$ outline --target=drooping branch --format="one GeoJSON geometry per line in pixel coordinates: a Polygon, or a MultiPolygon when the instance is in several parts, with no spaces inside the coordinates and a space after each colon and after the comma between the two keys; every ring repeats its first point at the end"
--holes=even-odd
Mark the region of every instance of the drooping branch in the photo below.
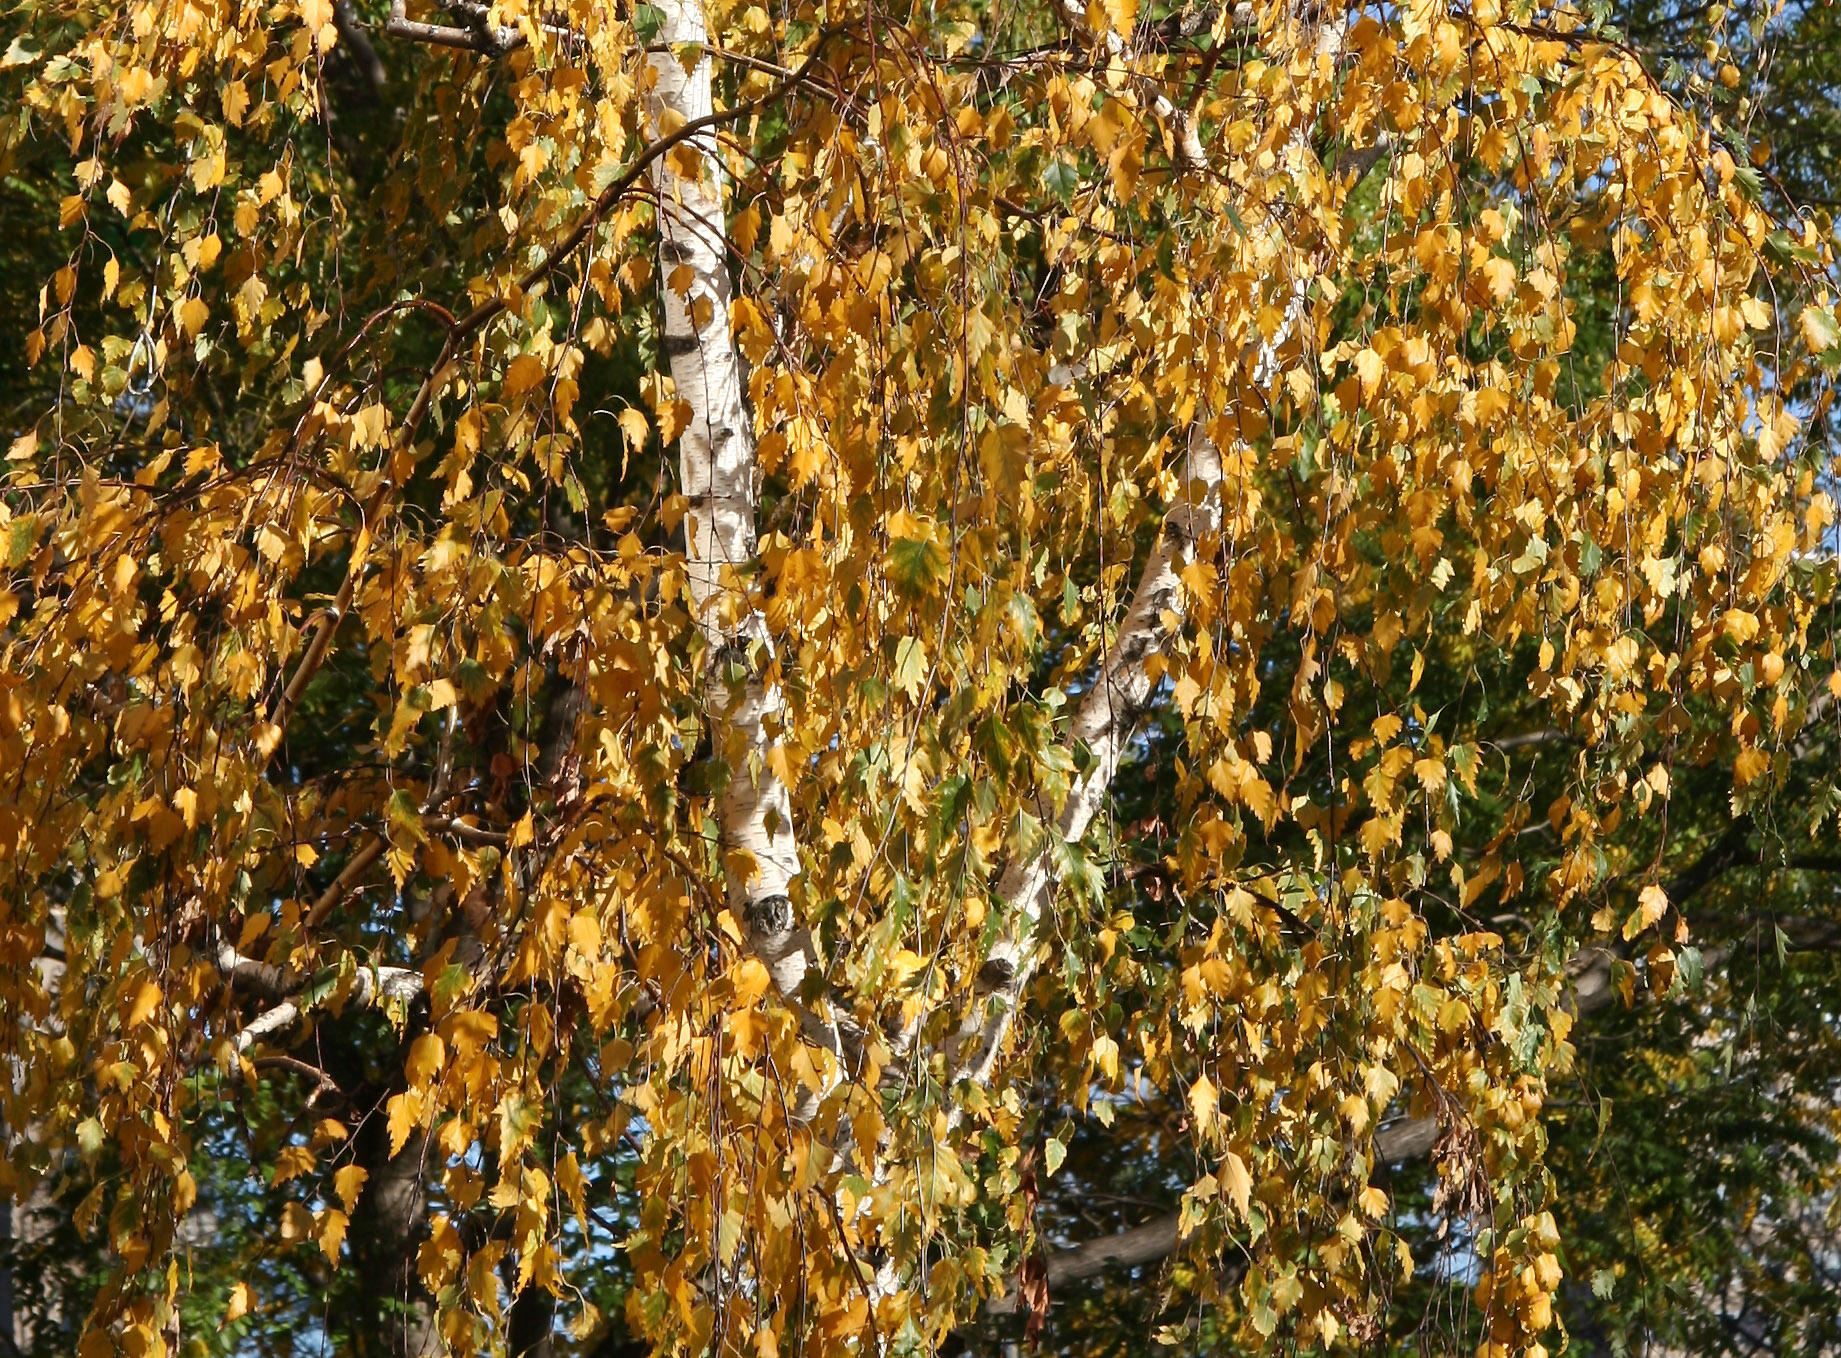
{"type": "MultiPolygon", "coordinates": [[[[1055,832],[1063,842],[1078,842],[1103,804],[1137,713],[1153,686],[1148,660],[1161,651],[1182,619],[1180,574],[1192,558],[1197,539],[1218,528],[1221,464],[1218,452],[1200,419],[1191,425],[1184,497],[1171,511],[1137,585],[1123,625],[1102,662],[1100,676],[1079,707],[1069,743],[1087,748],[1091,761],[1055,817],[1055,832]]],[[[954,1082],[987,1083],[1034,965],[1034,930],[1055,888],[1049,847],[1009,864],[996,892],[1005,925],[977,978],[976,1002],[961,1024],[947,1055],[954,1082]]],[[[1255,383],[1277,381],[1280,349],[1302,328],[1310,297],[1302,277],[1295,279],[1278,332],[1256,345],[1250,362],[1255,383]]],[[[1345,13],[1319,23],[1309,37],[1315,60],[1333,64],[1340,54],[1349,18],[1345,13]]],[[[1291,159],[1309,155],[1308,120],[1301,120],[1286,151],[1291,159]]],[[[1084,13],[1064,1],[1063,18],[1085,22],[1084,13]]],[[[1153,108],[1175,108],[1152,84],[1153,108]]],[[[1179,158],[1179,169],[1198,171],[1205,161],[1179,158]]],[[[1109,46],[1122,41],[1109,31],[1109,46]]],[[[948,1116],[957,1121],[959,1105],[948,1116]]]]}
{"type": "MultiPolygon", "coordinates": [[[[1173,1211],[1126,1230],[1050,1251],[1045,1265],[1050,1285],[1095,1277],[1113,1267],[1128,1267],[1155,1262],[1173,1252],[1179,1241],[1179,1213],[1173,1211]]],[[[1617,956],[1606,948],[1585,948],[1572,956],[1565,968],[1570,987],[1563,1003],[1580,1019],[1610,1009],[1618,999],[1617,956]]],[[[1435,1115],[1402,1118],[1377,1130],[1374,1141],[1376,1161],[1399,1165],[1422,1159],[1433,1152],[1442,1128],[1435,1115]]],[[[1829,920],[1801,917],[1781,918],[1761,916],[1751,919],[1751,935],[1762,937],[1766,928],[1783,933],[1788,952],[1828,952],[1841,950],[1841,924],[1829,920]]],[[[1737,951],[1737,944],[1727,943],[1708,948],[1703,955],[1709,968],[1721,965],[1737,951]]],[[[1014,1293],[992,1303],[987,1309],[1000,1314],[1014,1309],[1014,1293]]]]}
{"type": "MultiPolygon", "coordinates": [[[[1170,132],[1173,158],[1179,173],[1193,173],[1206,167],[1207,153],[1201,143],[1196,120],[1190,110],[1179,107],[1157,81],[1133,72],[1132,84],[1150,111],[1170,132]]],[[[1099,39],[1110,61],[1127,68],[1134,68],[1140,56],[1119,32],[1107,27],[1099,39]]],[[[1085,7],[1074,0],[1058,0],[1057,8],[1064,23],[1077,34],[1084,35],[1091,31],[1085,7]]]]}

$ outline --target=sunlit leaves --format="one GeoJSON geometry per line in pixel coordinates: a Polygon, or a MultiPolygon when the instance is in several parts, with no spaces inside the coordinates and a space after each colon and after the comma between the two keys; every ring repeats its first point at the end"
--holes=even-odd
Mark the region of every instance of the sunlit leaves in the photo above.
{"type": "MultiPolygon", "coordinates": [[[[659,158],[681,177],[721,167],[749,428],[709,428],[709,393],[674,381],[657,307],[696,280],[658,252],[640,103],[662,10],[522,13],[516,50],[454,54],[370,34],[387,69],[375,114],[353,111],[359,60],[329,3],[281,13],[65,7],[35,19],[23,120],[70,154],[43,214],[68,254],[44,262],[27,433],[7,457],[2,739],[14,779],[0,808],[15,913],[4,937],[9,1038],[45,1138],[114,1175],[86,1222],[143,1198],[160,1206],[108,1236],[125,1267],[169,1248],[200,1108],[258,1124],[273,1259],[345,1265],[373,1246],[386,1176],[418,1166],[417,1304],[456,1351],[480,1351],[521,1290],[553,1293],[586,1336],[600,1313],[576,1299],[619,1246],[628,1324],[666,1349],[774,1352],[879,1334],[932,1344],[1009,1286],[1049,1187],[1076,1194],[1095,1172],[1083,1137],[1160,1167],[1186,1227],[1172,1285],[1202,1294],[1233,1341],[1330,1342],[1383,1307],[1404,1242],[1375,1173],[1377,1131],[1415,1113],[1441,1120],[1441,1211],[1504,1222],[1480,1321],[1501,1344],[1537,1342],[1559,1283],[1554,1243],[1514,1224],[1541,1192],[1545,1082],[1571,1060],[1563,965],[1587,921],[1628,950],[1618,984],[1667,988],[1679,911],[1644,851],[1685,779],[1718,769],[1739,811],[1772,795],[1806,721],[1833,513],[1781,375],[1838,347],[1832,313],[1811,299],[1778,355],[1779,301],[1757,260],[1778,229],[1696,120],[1572,11],[1412,5],[1395,13],[1219,15],[1208,43],[1130,5],[800,15],[713,9],[717,90],[722,140],[659,158]],[[800,851],[785,898],[748,899],[752,850],[722,839],[723,808],[778,787],[800,851]],[[1183,452],[1197,423],[1220,450],[1219,517],[1131,614],[1136,583],[1195,484],[1183,452]],[[740,500],[746,550],[716,564],[718,626],[695,614],[685,532],[740,500]],[[951,1089],[956,1035],[998,1003],[1021,1015],[989,1088],[951,1089]],[[1144,664],[1150,700],[1076,730],[1105,656],[1144,664]],[[786,929],[819,960],[797,994],[778,994],[761,942],[786,929]],[[703,437],[748,495],[682,483],[672,449],[703,437]],[[990,945],[1032,909],[1033,974],[1014,996],[990,945]],[[1090,832],[1057,835],[1059,810],[1123,762],[1090,832]],[[1038,901],[1001,898],[1005,867],[1041,860],[1052,878],[1038,901]],[[1176,150],[1189,104],[1209,162],[1196,174],[1176,150]],[[765,740],[737,734],[768,686],[780,697],[765,740]],[[1180,37],[1139,51],[1141,21],[1180,37]],[[1248,1263],[1226,1286],[1205,1255],[1248,1263]]],[[[1802,226],[1784,227],[1785,290],[1824,257],[1802,226]]],[[[222,1310],[226,1325],[262,1318],[246,1288],[222,1310]]]]}

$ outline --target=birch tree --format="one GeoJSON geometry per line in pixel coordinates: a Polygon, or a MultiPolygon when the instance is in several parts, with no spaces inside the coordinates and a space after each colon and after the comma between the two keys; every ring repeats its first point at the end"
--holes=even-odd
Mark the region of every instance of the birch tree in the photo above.
{"type": "MultiPolygon", "coordinates": [[[[1166,1343],[1367,1345],[1398,1328],[1425,1222],[1395,1208],[1387,1166],[1423,1159],[1478,1266],[1466,1343],[1541,1358],[1564,1278],[1542,1106],[1576,1059],[1575,1025],[1703,966],[1687,910],[1712,849],[1669,835],[1676,782],[1714,768],[1741,838],[1809,762],[1841,687],[1821,626],[1834,591],[1827,467],[1799,421],[1825,407],[1837,341],[1824,236],[1762,200],[1728,121],[1670,91],[1636,53],[1566,4],[854,6],[328,3],[35,6],[4,64],[18,91],[8,147],[56,146],[61,242],[25,347],[37,385],[6,462],[1,945],[9,1194],[61,1177],[91,1185],[72,1215],[110,1254],[79,1354],[235,1345],[263,1316],[349,1286],[364,1318],[315,1321],[356,1352],[855,1352],[934,1351],[971,1325],[1044,1322],[1056,1288],[1119,1264],[1155,1267],[1166,1343]],[[1177,1175],[1167,1211],[1083,1242],[1044,1214],[1071,1153],[1097,1141],[1177,1175]],[[201,1161],[247,1160],[248,1270],[201,1318],[183,1268],[201,1161]]],[[[1834,799],[1798,806],[1797,833],[1824,834],[1834,799]]]]}

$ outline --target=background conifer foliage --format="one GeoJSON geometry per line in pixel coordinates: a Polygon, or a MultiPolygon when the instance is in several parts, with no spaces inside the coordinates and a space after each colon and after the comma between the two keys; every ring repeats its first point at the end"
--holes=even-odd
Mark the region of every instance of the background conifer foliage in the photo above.
{"type": "MultiPolygon", "coordinates": [[[[1644,11],[1687,45],[1664,63],[1597,13],[1531,0],[1141,6],[1134,0],[605,0],[30,1],[9,13],[4,88],[8,297],[32,298],[4,372],[9,444],[0,490],[0,994],[9,1342],[38,1353],[896,1354],[976,1347],[1020,1331],[1066,1351],[1441,1350],[1535,1357],[1637,1325],[1639,1283],[1703,1308],[1730,1294],[1658,1224],[1695,1208],[1678,1188],[1627,1248],[1593,1157],[1617,1115],[1579,1102],[1589,1026],[1692,1016],[1637,1063],[1676,1092],[1754,1015],[1730,989],[1746,956],[1798,996],[1789,958],[1841,943],[1833,917],[1782,911],[1784,884],[1832,907],[1837,709],[1828,370],[1838,351],[1829,236],[1753,137],[1741,61],[1772,24],[1644,11]]],[[[1830,1200],[1833,1072],[1757,1084],[1805,1156],[1793,1203],[1830,1200]]],[[[1754,1251],[1792,1249],[1791,1190],[1716,1190],[1701,1207],[1754,1251]]],[[[1834,1041],[1821,1004],[1779,1019],[1810,1063],[1834,1041]]],[[[1705,1129],[1663,1115],[1642,1133],[1679,1151],[1705,1129]]]]}

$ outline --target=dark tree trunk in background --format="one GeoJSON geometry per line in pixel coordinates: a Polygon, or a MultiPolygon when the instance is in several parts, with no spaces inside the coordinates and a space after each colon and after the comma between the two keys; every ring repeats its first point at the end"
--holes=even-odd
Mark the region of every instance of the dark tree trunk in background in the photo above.
{"type": "Polygon", "coordinates": [[[368,1118],[359,1132],[355,1155],[370,1175],[349,1226],[349,1239],[360,1310],[351,1327],[356,1352],[363,1358],[425,1358],[439,1349],[432,1304],[421,1285],[416,1264],[426,1205],[424,1154],[427,1148],[425,1134],[412,1132],[399,1155],[392,1157],[384,1118],[368,1118]]]}

